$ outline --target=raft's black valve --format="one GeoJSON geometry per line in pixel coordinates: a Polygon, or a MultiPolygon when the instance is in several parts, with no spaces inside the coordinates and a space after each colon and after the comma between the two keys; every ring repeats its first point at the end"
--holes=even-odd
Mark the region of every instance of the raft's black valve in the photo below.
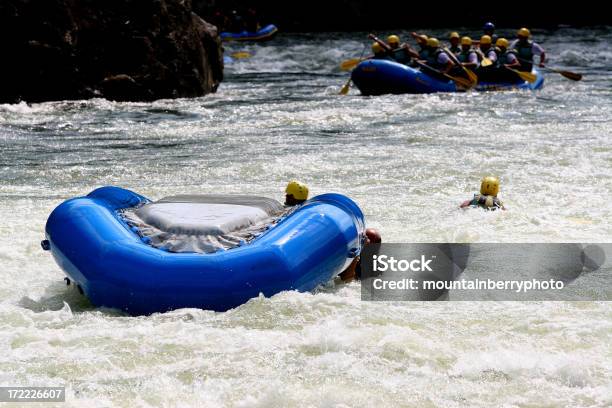
{"type": "Polygon", "coordinates": [[[49,240],[42,240],[41,242],[41,246],[43,250],[48,251],[50,248],[50,244],[49,240]]]}

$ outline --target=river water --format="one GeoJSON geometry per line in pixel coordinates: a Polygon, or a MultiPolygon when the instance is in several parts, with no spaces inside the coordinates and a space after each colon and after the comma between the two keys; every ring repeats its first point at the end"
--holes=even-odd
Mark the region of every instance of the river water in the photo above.
{"type": "Polygon", "coordinates": [[[610,406],[612,402],[612,307],[606,302],[493,302],[383,303],[361,302],[359,283],[331,284],[314,294],[286,292],[270,298],[259,298],[226,313],[187,309],[137,319],[94,307],[62,282],[63,272],[39,246],[48,214],[60,201],[104,185],[122,185],[154,199],[177,193],[244,193],[282,198],[285,183],[294,177],[308,184],[313,194],[335,191],[352,196],[365,212],[368,225],[380,229],[385,242],[612,242],[612,186],[612,28],[534,33],[550,54],[550,65],[585,73],[584,81],[574,83],[556,74],[547,74],[543,91],[363,97],[353,88],[348,96],[337,95],[347,76],[337,64],[362,52],[365,34],[288,34],[262,45],[228,45],[227,52],[249,51],[253,56],[226,66],[226,79],[216,94],[194,99],[163,100],[151,103],[116,103],[102,100],[0,105],[0,254],[3,276],[0,286],[0,385],[67,385],[68,406],[194,406],[440,406],[610,406]],[[510,210],[505,212],[458,211],[456,207],[477,190],[481,176],[497,174],[502,183],[500,196],[510,210]]]}

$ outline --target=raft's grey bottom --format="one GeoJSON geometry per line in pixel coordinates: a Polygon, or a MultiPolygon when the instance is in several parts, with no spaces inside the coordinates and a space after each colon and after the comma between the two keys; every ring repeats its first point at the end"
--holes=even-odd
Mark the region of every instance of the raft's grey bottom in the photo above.
{"type": "Polygon", "coordinates": [[[211,253],[220,250],[233,248],[250,241],[262,233],[287,211],[282,204],[273,199],[263,197],[220,195],[178,195],[164,198],[137,208],[126,209],[120,213],[130,225],[138,227],[140,235],[149,238],[152,246],[174,252],[188,252],[211,253]]]}

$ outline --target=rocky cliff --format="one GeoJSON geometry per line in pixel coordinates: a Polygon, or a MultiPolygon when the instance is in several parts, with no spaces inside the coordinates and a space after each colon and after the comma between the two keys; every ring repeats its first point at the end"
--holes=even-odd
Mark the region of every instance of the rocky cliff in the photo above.
{"type": "Polygon", "coordinates": [[[114,100],[133,101],[198,96],[215,91],[224,74],[221,46],[216,27],[207,23],[192,12],[190,0],[1,0],[0,5],[0,44],[3,54],[0,72],[0,102],[11,103],[22,100],[30,102],[98,97],[103,97],[114,100]]]}

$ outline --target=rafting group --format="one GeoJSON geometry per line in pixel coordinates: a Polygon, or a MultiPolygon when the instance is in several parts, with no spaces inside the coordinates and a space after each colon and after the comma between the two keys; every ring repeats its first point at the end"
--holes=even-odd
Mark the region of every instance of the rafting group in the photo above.
{"type": "Polygon", "coordinates": [[[519,81],[521,72],[532,72],[534,55],[540,55],[539,67],[545,67],[545,51],[540,45],[530,40],[530,31],[526,28],[521,28],[518,32],[518,38],[511,43],[505,38],[499,38],[493,33],[494,27],[491,22],[485,25],[486,32],[477,42],[466,36],[460,37],[459,32],[452,32],[449,37],[449,48],[442,47],[438,39],[421,34],[411,33],[420,48],[417,52],[405,43],[401,44],[398,35],[389,35],[386,43],[379,40],[373,43],[372,48],[374,54],[372,59],[387,59],[408,65],[414,64],[423,68],[432,68],[434,73],[454,74],[460,76],[465,74],[464,67],[477,74],[478,79],[502,82],[519,81]]]}
{"type": "Polygon", "coordinates": [[[479,90],[518,89],[540,89],[544,83],[540,69],[557,72],[572,80],[580,80],[579,74],[551,69],[546,66],[546,53],[542,46],[532,40],[530,29],[522,28],[517,31],[516,38],[511,41],[495,34],[495,25],[489,21],[483,28],[483,34],[477,41],[467,36],[462,36],[457,32],[450,33],[447,46],[442,44],[437,38],[414,32],[410,33],[419,48],[415,49],[406,43],[402,43],[398,35],[389,35],[385,42],[370,33],[369,38],[373,40],[372,56],[344,61],[341,65],[341,69],[346,70],[353,69],[351,76],[340,93],[347,94],[351,81],[361,90],[362,94],[371,95],[390,93],[420,93],[466,91],[473,89],[479,90]],[[536,68],[534,61],[535,56],[539,57],[536,68]]]}

